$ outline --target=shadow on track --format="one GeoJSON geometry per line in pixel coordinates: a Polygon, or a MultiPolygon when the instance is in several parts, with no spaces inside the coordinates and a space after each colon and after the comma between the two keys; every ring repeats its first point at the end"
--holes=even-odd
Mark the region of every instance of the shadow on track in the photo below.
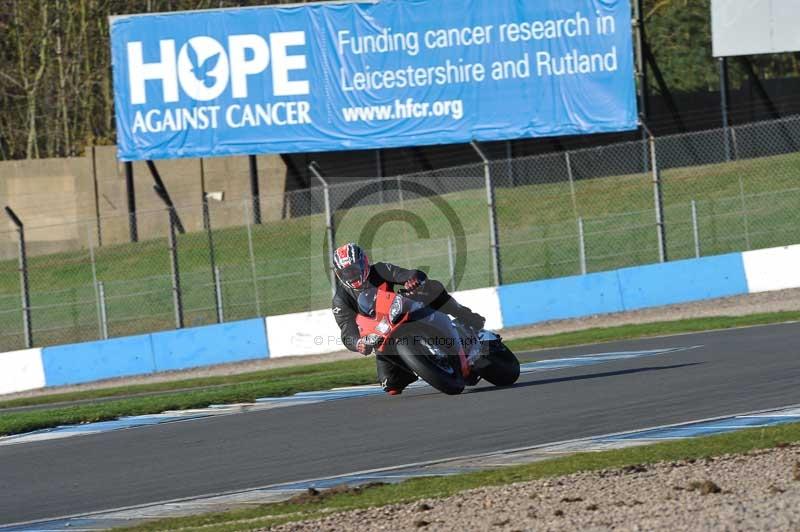
{"type": "MultiPolygon", "coordinates": [[[[625,375],[655,371],[666,370],[701,365],[706,362],[694,362],[689,363],[661,366],[639,368],[597,373],[554,378],[531,381],[518,382],[510,386],[501,387],[497,386],[489,386],[471,389],[466,393],[478,393],[509,389],[520,388],[565,382],[576,381],[625,375]]],[[[573,368],[562,368],[565,369],[575,369],[573,368]]]]}

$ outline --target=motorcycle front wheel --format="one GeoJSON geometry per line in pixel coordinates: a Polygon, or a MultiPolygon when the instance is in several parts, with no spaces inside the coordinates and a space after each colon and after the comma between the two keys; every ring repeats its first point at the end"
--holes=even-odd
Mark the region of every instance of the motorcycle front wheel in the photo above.
{"type": "Polygon", "coordinates": [[[402,341],[398,342],[396,346],[397,354],[414,373],[436,389],[448,395],[458,395],[464,390],[465,384],[460,368],[459,359],[450,345],[452,341],[445,337],[439,337],[432,330],[415,324],[404,326],[402,333],[402,341]]]}

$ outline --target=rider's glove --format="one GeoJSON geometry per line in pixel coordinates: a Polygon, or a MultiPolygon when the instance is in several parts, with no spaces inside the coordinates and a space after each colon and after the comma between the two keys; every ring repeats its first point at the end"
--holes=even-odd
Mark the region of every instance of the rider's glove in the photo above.
{"type": "Polygon", "coordinates": [[[407,291],[412,291],[418,288],[422,284],[422,280],[419,275],[415,275],[407,280],[404,285],[404,289],[407,291]]]}
{"type": "Polygon", "coordinates": [[[358,352],[365,356],[370,355],[373,349],[373,346],[368,344],[365,337],[362,337],[357,341],[356,348],[358,352]]]}

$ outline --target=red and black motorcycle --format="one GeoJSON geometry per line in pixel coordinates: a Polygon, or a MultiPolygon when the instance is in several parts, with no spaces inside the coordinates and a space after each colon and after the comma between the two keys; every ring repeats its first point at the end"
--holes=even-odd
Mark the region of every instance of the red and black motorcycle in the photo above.
{"type": "Polygon", "coordinates": [[[358,298],[359,313],[356,320],[362,337],[366,337],[367,343],[383,354],[396,355],[396,363],[401,364],[438,390],[449,395],[461,394],[466,385],[474,385],[482,378],[496,386],[509,386],[516,382],[520,373],[519,362],[513,352],[504,345],[499,335],[487,330],[473,331],[448,315],[432,308],[421,301],[414,299],[414,294],[401,289],[396,294],[386,283],[378,287],[371,287],[363,291],[358,298]]]}

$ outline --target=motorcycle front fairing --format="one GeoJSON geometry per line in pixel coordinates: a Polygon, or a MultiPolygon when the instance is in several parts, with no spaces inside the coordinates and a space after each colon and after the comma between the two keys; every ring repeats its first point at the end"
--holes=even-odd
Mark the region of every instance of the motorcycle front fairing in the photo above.
{"type": "Polygon", "coordinates": [[[370,286],[359,294],[357,302],[359,314],[369,317],[375,317],[375,304],[378,291],[377,287],[370,286]]]}
{"type": "Polygon", "coordinates": [[[379,289],[375,287],[370,287],[361,292],[357,300],[358,310],[358,314],[356,321],[359,329],[359,333],[365,340],[368,345],[373,347],[382,352],[385,347],[384,340],[389,337],[392,331],[392,325],[389,323],[388,318],[385,314],[379,314],[378,303],[379,289]]]}
{"type": "Polygon", "coordinates": [[[425,305],[424,303],[404,298],[410,302],[408,310],[409,314],[409,322],[420,323],[428,326],[445,337],[452,338],[457,346],[463,351],[464,346],[464,342],[462,337],[449,315],[425,305]]]}
{"type": "MultiPolygon", "coordinates": [[[[397,293],[390,307],[388,316],[389,322],[384,325],[393,328],[402,321],[414,322],[424,324],[442,336],[453,339],[454,345],[458,346],[459,355],[463,355],[465,359],[474,357],[476,348],[465,349],[465,340],[452,320],[449,315],[432,308],[421,301],[415,299],[407,293],[397,293]]],[[[358,299],[359,314],[371,318],[376,318],[376,301],[379,291],[378,287],[370,287],[362,292],[358,299]]],[[[382,352],[387,345],[383,344],[378,349],[382,352]]],[[[394,335],[388,331],[378,331],[384,334],[394,335]]],[[[479,342],[475,342],[475,343],[479,350],[479,342]]]]}

